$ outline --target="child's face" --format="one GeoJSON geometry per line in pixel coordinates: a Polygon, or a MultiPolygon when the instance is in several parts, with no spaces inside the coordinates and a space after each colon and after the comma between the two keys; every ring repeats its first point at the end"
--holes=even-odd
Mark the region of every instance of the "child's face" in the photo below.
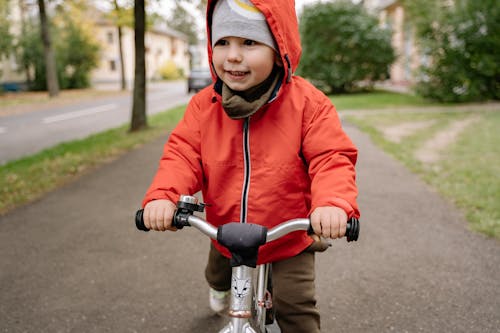
{"type": "Polygon", "coordinates": [[[275,51],[269,46],[247,39],[236,37],[225,37],[216,42],[213,49],[212,59],[216,73],[223,82],[233,90],[238,91],[243,91],[253,87],[264,81],[270,74],[277,59],[275,51]]]}

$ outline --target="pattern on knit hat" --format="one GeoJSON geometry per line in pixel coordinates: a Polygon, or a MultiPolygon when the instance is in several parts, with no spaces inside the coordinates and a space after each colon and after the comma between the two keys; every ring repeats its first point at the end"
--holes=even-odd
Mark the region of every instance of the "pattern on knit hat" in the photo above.
{"type": "Polygon", "coordinates": [[[219,0],[216,4],[212,16],[212,24],[211,29],[212,47],[214,47],[215,43],[222,38],[231,36],[250,39],[266,45],[277,51],[277,45],[269,28],[264,15],[248,0],[219,0]]]}
{"type": "Polygon", "coordinates": [[[265,20],[265,18],[263,14],[248,0],[227,0],[228,4],[230,8],[238,14],[245,17],[245,18],[255,20],[265,20]]]}

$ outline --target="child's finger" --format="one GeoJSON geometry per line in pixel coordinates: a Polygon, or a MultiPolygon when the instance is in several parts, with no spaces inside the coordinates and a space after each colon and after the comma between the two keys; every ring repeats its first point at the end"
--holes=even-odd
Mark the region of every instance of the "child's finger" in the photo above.
{"type": "Polygon", "coordinates": [[[326,238],[334,238],[332,234],[334,231],[332,228],[332,220],[330,215],[328,214],[323,214],[321,217],[321,224],[322,236],[326,238]]]}
{"type": "Polygon", "coordinates": [[[147,229],[151,229],[150,216],[150,210],[146,208],[145,208],[143,212],[143,218],[144,224],[147,229]]]}
{"type": "Polygon", "coordinates": [[[155,230],[158,231],[163,231],[165,230],[163,225],[164,223],[164,218],[163,209],[158,209],[156,210],[155,225],[155,230]]]}
{"type": "Polygon", "coordinates": [[[320,220],[319,215],[316,210],[310,215],[311,226],[313,230],[316,235],[321,235],[322,233],[320,220]]]}
{"type": "Polygon", "coordinates": [[[340,238],[344,237],[346,233],[347,221],[347,216],[342,216],[340,217],[339,230],[339,238],[340,238]]]}

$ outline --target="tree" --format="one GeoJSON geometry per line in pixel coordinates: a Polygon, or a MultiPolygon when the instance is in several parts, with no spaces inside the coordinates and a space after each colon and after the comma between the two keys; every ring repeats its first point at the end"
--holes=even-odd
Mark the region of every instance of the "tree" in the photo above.
{"type": "MultiPolygon", "coordinates": [[[[145,48],[144,42],[146,27],[154,22],[151,21],[147,22],[145,11],[145,0],[134,0],[134,21],[135,43],[135,70],[134,77],[133,100],[132,112],[130,130],[132,132],[141,130],[147,128],[146,103],[146,79],[145,48]]],[[[206,3],[206,0],[197,0],[199,8],[203,7],[206,3]]],[[[151,15],[150,20],[156,20],[158,17],[151,15]]]]}
{"type": "Polygon", "coordinates": [[[50,97],[56,97],[59,93],[59,84],[57,76],[55,58],[54,52],[52,46],[51,38],[49,28],[49,24],[45,8],[45,0],[38,0],[39,11],[41,32],[41,36],[44,48],[44,54],[46,73],[47,86],[50,97]]]}
{"type": "Polygon", "coordinates": [[[146,108],[146,77],[145,54],[145,29],[146,25],[145,4],[145,0],[134,0],[134,17],[135,21],[134,25],[135,37],[135,70],[133,96],[133,103],[131,124],[130,131],[137,131],[147,127],[146,108]]]}
{"type": "Polygon", "coordinates": [[[60,82],[62,87],[71,89],[80,88],[85,88],[90,86],[90,76],[91,70],[97,67],[100,47],[98,43],[93,37],[92,32],[94,27],[88,18],[88,6],[86,1],[82,0],[67,0],[56,8],[56,14],[54,18],[58,40],[55,44],[60,82]]]}
{"type": "Polygon", "coordinates": [[[375,81],[387,78],[389,66],[395,59],[395,54],[391,44],[391,36],[390,32],[379,27],[377,18],[368,14],[361,5],[356,5],[348,1],[338,1],[331,3],[318,3],[304,7],[300,20],[300,29],[303,49],[301,62],[299,70],[302,75],[309,78],[325,90],[336,93],[354,91],[360,83],[371,84],[375,81]]]}
{"type": "MultiPolygon", "coordinates": [[[[28,23],[26,21],[26,4],[24,0],[18,0],[18,5],[20,16],[21,34],[16,43],[15,48],[15,53],[18,63],[20,58],[20,52],[23,52],[23,48],[21,46],[21,40],[24,39],[28,32],[27,27],[28,23]]],[[[32,85],[32,77],[29,65],[26,61],[21,61],[22,67],[26,76],[26,79],[28,87],[32,85]]]]}
{"type": "Polygon", "coordinates": [[[12,46],[13,40],[12,34],[10,32],[10,26],[11,24],[9,18],[9,1],[0,1],[0,36],[2,36],[0,39],[0,61],[4,56],[8,56],[12,50],[12,46]]]}
{"type": "Polygon", "coordinates": [[[445,102],[460,102],[479,101],[493,99],[500,100],[500,70],[497,62],[500,57],[500,37],[498,33],[500,29],[500,9],[496,0],[484,0],[480,1],[470,0],[455,1],[454,6],[439,6],[429,14],[418,9],[424,0],[407,1],[403,3],[414,19],[421,48],[430,60],[420,68],[422,74],[417,84],[416,91],[423,96],[445,102]]]}
{"type": "MultiPolygon", "coordinates": [[[[90,84],[90,72],[98,65],[99,45],[92,37],[93,25],[87,17],[86,2],[82,0],[66,0],[55,7],[52,23],[51,36],[54,41],[52,45],[56,57],[58,86],[62,89],[75,88],[87,88],[90,84]]],[[[47,90],[46,65],[44,58],[43,44],[40,39],[40,27],[27,18],[23,25],[23,32],[18,38],[16,45],[16,60],[29,76],[29,87],[33,90],[47,90]],[[33,71],[33,77],[30,76],[33,71]]]]}
{"type": "Polygon", "coordinates": [[[121,90],[126,90],[126,86],[125,67],[123,51],[122,38],[123,32],[122,32],[124,24],[124,13],[122,7],[119,5],[117,0],[113,0],[114,12],[115,17],[115,21],[117,28],[118,38],[119,54],[120,62],[121,84],[121,90]]]}
{"type": "Polygon", "coordinates": [[[175,7],[168,21],[168,26],[178,31],[183,33],[187,36],[189,40],[189,44],[194,45],[198,43],[198,33],[196,28],[197,24],[193,16],[177,1],[175,7]]]}
{"type": "MultiPolygon", "coordinates": [[[[0,63],[4,57],[8,57],[11,53],[13,49],[12,44],[13,40],[12,36],[10,32],[9,7],[9,1],[0,2],[0,37],[1,35],[0,42],[0,63]]],[[[2,93],[3,89],[0,85],[0,94],[2,93]]],[[[0,78],[2,75],[2,70],[0,67],[0,78]]]]}
{"type": "Polygon", "coordinates": [[[447,21],[447,16],[450,14],[449,9],[449,0],[401,0],[401,3],[404,8],[407,15],[405,15],[405,19],[415,28],[417,36],[427,39],[432,37],[433,25],[436,29],[440,23],[447,21]]]}

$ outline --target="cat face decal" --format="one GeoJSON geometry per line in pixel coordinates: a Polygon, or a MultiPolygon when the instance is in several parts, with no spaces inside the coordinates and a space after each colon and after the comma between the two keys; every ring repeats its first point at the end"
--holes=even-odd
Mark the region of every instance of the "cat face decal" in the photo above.
{"type": "Polygon", "coordinates": [[[250,281],[247,279],[239,279],[233,276],[232,281],[232,285],[231,287],[235,296],[236,295],[237,298],[242,298],[246,296],[250,291],[250,281]]]}

